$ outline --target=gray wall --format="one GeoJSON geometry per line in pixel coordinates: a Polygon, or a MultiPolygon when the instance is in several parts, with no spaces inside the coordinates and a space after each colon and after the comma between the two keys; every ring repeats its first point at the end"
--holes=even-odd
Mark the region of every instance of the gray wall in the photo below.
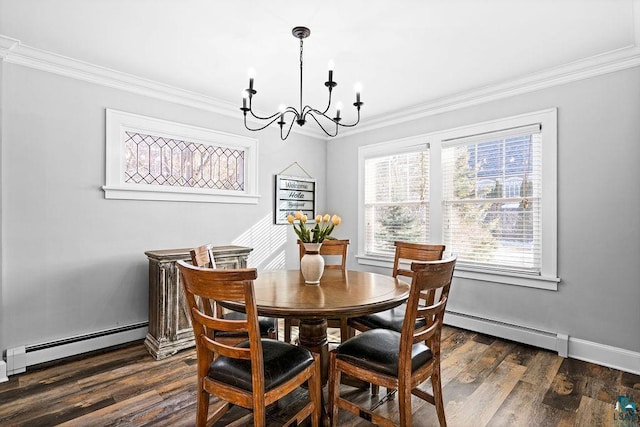
{"type": "MultiPolygon", "coordinates": [[[[329,208],[340,209],[344,219],[343,232],[357,237],[357,147],[554,107],[558,108],[558,272],[562,280],[557,292],[469,280],[456,279],[448,307],[452,311],[546,331],[565,333],[572,337],[634,351],[640,351],[640,309],[640,118],[640,67],[617,72],[455,111],[354,135],[329,142],[327,156],[328,167],[327,186],[329,208]]],[[[353,238],[349,266],[356,267],[357,242],[353,238]]]]}
{"type": "Polygon", "coordinates": [[[357,147],[552,107],[558,107],[559,185],[558,240],[560,285],[557,292],[457,279],[449,306],[451,310],[532,328],[566,333],[573,337],[640,352],[640,309],[640,262],[640,68],[635,68],[347,137],[329,143],[297,135],[282,143],[275,132],[244,133],[237,119],[71,79],[0,61],[0,131],[2,219],[2,278],[0,292],[0,349],[39,343],[147,320],[147,265],[144,250],[193,246],[208,242],[216,244],[242,244],[256,248],[249,264],[263,269],[285,258],[288,267],[297,267],[295,237],[289,227],[272,226],[273,176],[297,160],[319,182],[319,209],[339,213],[344,221],[335,235],[352,239],[349,267],[365,269],[354,261],[357,248],[357,147]],[[259,138],[260,201],[257,205],[105,200],[100,186],[104,184],[104,108],[111,108],[259,138]]]}
{"type": "MultiPolygon", "coordinates": [[[[262,269],[286,260],[291,268],[297,264],[295,239],[290,227],[273,225],[273,176],[297,160],[319,182],[319,209],[324,207],[326,141],[293,134],[285,143],[281,141],[277,130],[255,133],[244,131],[241,120],[32,69],[0,61],[3,67],[2,128],[2,267],[0,350],[148,321],[148,279],[146,250],[191,247],[210,242],[217,245],[242,244],[256,248],[248,264],[262,269]],[[105,179],[105,107],[252,137],[259,138],[259,192],[262,196],[258,205],[146,201],[106,200],[101,189],[105,179]]],[[[302,171],[293,169],[290,174],[303,175],[302,171]]]]}

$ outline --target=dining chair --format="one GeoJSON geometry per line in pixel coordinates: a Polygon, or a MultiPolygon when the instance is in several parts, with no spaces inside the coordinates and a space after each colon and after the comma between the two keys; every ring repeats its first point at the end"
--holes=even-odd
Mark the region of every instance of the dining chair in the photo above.
{"type": "MultiPolygon", "coordinates": [[[[441,260],[445,249],[445,245],[437,245],[413,243],[396,241],[394,242],[395,250],[394,261],[392,273],[392,277],[404,276],[410,278],[413,276],[413,271],[402,268],[402,263],[407,262],[421,262],[441,260]]],[[[381,312],[349,319],[349,327],[362,332],[376,328],[382,328],[394,330],[400,333],[404,320],[406,307],[404,304],[397,307],[381,312]]],[[[423,326],[422,320],[418,319],[415,327],[423,326]]]]}
{"type": "MultiPolygon", "coordinates": [[[[324,239],[319,253],[325,258],[325,269],[332,269],[346,271],[346,267],[349,239],[324,239]]],[[[327,326],[333,328],[340,328],[341,342],[350,336],[348,322],[348,318],[331,318],[327,320],[327,326]]],[[[284,325],[285,342],[290,342],[291,338],[292,326],[299,326],[299,320],[295,319],[285,318],[284,325]]],[[[304,246],[300,240],[298,240],[299,250],[299,258],[302,259],[306,252],[304,246]]]]}
{"type": "Polygon", "coordinates": [[[339,409],[346,410],[379,425],[388,426],[397,424],[370,409],[366,409],[340,396],[340,382],[342,373],[390,389],[398,389],[399,426],[413,426],[411,404],[412,394],[435,406],[440,425],[446,427],[446,421],[442,393],[440,365],[440,344],[443,321],[456,260],[455,256],[444,260],[411,264],[412,280],[409,298],[406,305],[405,318],[401,332],[383,328],[372,329],[352,337],[330,352],[329,401],[329,409],[332,427],[337,425],[339,409]],[[419,389],[418,386],[431,377],[432,393],[419,389]],[[418,328],[414,327],[417,319],[422,319],[424,326],[418,328]],[[428,305],[422,305],[421,300],[431,301],[428,305]]]}
{"type": "MultiPolygon", "coordinates": [[[[190,250],[190,254],[193,266],[201,267],[216,268],[215,260],[211,244],[207,244],[190,250]]],[[[267,338],[278,339],[278,327],[276,318],[260,316],[258,318],[260,330],[260,335],[267,338]]],[[[226,310],[220,305],[216,303],[215,308],[217,317],[223,317],[229,320],[242,320],[246,318],[246,314],[234,311],[226,310]]],[[[248,336],[244,333],[232,332],[219,332],[219,339],[224,340],[229,344],[233,345],[246,340],[248,336]]]]}
{"type": "Polygon", "coordinates": [[[308,388],[308,402],[289,420],[287,425],[297,425],[311,416],[311,426],[318,426],[322,409],[319,356],[301,347],[275,340],[260,337],[253,282],[257,277],[256,269],[216,269],[196,267],[181,260],[177,262],[193,327],[197,354],[197,400],[196,427],[212,425],[222,417],[233,404],[252,410],[255,426],[266,426],[266,407],[280,399],[306,383],[308,388]],[[236,301],[245,305],[247,314],[244,320],[231,320],[216,316],[213,304],[221,301],[236,301]],[[234,347],[217,340],[219,331],[245,334],[249,338],[234,347]],[[218,397],[220,401],[209,418],[210,394],[218,397]]]}

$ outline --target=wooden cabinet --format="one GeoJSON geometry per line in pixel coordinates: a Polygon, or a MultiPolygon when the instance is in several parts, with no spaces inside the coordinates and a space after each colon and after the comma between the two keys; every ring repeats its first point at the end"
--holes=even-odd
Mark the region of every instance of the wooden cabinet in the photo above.
{"type": "MultiPolygon", "coordinates": [[[[186,310],[183,291],[176,264],[178,260],[190,260],[189,248],[146,251],[149,262],[149,322],[148,331],[145,341],[145,346],[155,359],[162,359],[176,353],[180,350],[194,346],[193,333],[189,316],[186,310]]],[[[221,246],[212,248],[217,268],[245,268],[247,264],[247,259],[252,248],[237,246],[221,246]]]]}

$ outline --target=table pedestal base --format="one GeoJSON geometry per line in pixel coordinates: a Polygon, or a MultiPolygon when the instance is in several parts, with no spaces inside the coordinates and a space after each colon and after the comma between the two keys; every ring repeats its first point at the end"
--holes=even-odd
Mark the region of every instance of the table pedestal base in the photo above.
{"type": "Polygon", "coordinates": [[[326,319],[300,319],[299,330],[299,344],[303,347],[315,353],[319,354],[321,363],[321,375],[322,385],[326,385],[328,378],[328,350],[327,327],[327,323],[326,319]]]}

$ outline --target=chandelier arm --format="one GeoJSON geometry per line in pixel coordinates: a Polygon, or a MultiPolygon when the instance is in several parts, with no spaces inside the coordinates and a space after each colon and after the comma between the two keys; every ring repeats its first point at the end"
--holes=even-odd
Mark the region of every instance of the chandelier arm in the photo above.
{"type": "Polygon", "coordinates": [[[359,123],[360,119],[360,111],[358,108],[357,114],[358,116],[357,121],[351,124],[343,124],[338,121],[335,119],[328,116],[322,112],[316,109],[311,109],[306,113],[309,114],[315,118],[315,117],[312,113],[318,114],[333,122],[338,126],[343,127],[354,127],[359,123]]]}
{"type": "Polygon", "coordinates": [[[252,102],[250,97],[249,102],[249,108],[248,110],[254,118],[261,120],[270,120],[279,115],[281,113],[279,112],[278,112],[269,116],[264,117],[256,115],[253,110],[252,107],[252,102]]]}
{"type": "Polygon", "coordinates": [[[329,94],[327,106],[325,110],[324,110],[322,114],[325,115],[329,109],[331,105],[332,97],[332,89],[333,88],[329,87],[329,94]]]}
{"type": "MultiPolygon", "coordinates": [[[[338,126],[336,126],[336,130],[334,134],[332,134],[326,130],[322,124],[320,122],[315,116],[312,112],[315,112],[322,115],[323,116],[328,118],[327,116],[316,110],[311,109],[313,110],[308,111],[307,113],[310,117],[314,119],[314,120],[327,136],[331,137],[335,137],[337,135],[338,131],[338,126]]],[[[337,124],[334,120],[329,118],[333,123],[337,124]]]]}
{"type": "Polygon", "coordinates": [[[346,128],[354,127],[359,123],[360,119],[360,109],[358,109],[357,112],[357,119],[354,123],[350,124],[346,124],[338,123],[337,124],[342,127],[348,127],[346,128]]]}
{"type": "Polygon", "coordinates": [[[278,112],[266,117],[257,116],[253,111],[254,110],[249,110],[249,111],[254,118],[261,120],[271,120],[280,115],[280,112],[278,112]]]}
{"type": "Polygon", "coordinates": [[[286,134],[286,135],[283,136],[283,128],[281,125],[281,133],[280,131],[281,140],[283,140],[283,141],[287,139],[292,129],[294,122],[295,121],[292,121],[286,134]]]}
{"type": "Polygon", "coordinates": [[[245,113],[244,118],[244,124],[246,129],[252,131],[260,131],[264,129],[273,123],[278,119],[279,114],[276,114],[276,117],[271,120],[265,125],[261,127],[255,128],[250,128],[247,124],[247,117],[245,113]]]}

